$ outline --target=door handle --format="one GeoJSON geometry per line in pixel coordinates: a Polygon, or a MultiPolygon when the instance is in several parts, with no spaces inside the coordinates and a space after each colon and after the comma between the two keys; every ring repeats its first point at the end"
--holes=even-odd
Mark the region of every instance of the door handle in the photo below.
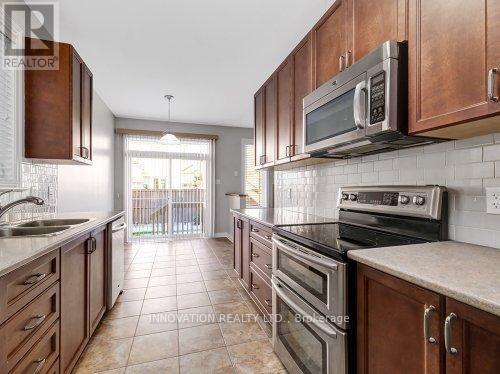
{"type": "Polygon", "coordinates": [[[346,56],[342,55],[340,56],[339,57],[339,71],[342,72],[345,68],[345,57],[346,56]]]}
{"type": "Polygon", "coordinates": [[[38,273],[28,278],[24,283],[24,285],[32,285],[37,283],[44,279],[46,276],[46,274],[44,273],[38,273]]]}
{"type": "Polygon", "coordinates": [[[354,121],[358,129],[365,129],[366,109],[366,99],[365,95],[366,89],[366,81],[362,81],[357,84],[355,89],[353,105],[354,115],[354,121]],[[361,99],[361,95],[363,96],[361,99]]]}
{"type": "Polygon", "coordinates": [[[436,339],[435,338],[430,336],[430,329],[429,322],[431,315],[436,309],[433,305],[430,305],[429,307],[425,309],[424,314],[424,340],[432,344],[436,343],[436,339]]]}
{"type": "Polygon", "coordinates": [[[499,70],[498,68],[493,68],[488,71],[488,99],[493,102],[497,102],[499,101],[499,97],[495,95],[495,77],[499,70]]]}
{"type": "Polygon", "coordinates": [[[445,348],[447,352],[451,354],[455,354],[458,352],[456,348],[452,347],[452,328],[451,324],[453,319],[457,318],[457,315],[454,313],[449,313],[451,314],[446,317],[445,322],[444,332],[445,334],[444,338],[445,340],[445,348]]]}

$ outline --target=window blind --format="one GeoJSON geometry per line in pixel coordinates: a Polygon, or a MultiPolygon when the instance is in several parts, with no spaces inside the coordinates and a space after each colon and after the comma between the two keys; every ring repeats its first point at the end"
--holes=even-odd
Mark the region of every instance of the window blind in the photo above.
{"type": "Polygon", "coordinates": [[[254,147],[253,142],[249,144],[243,144],[244,170],[244,191],[247,196],[246,199],[246,207],[259,207],[261,202],[261,173],[257,170],[255,170],[254,161],[254,147]]]}
{"type": "MultiPolygon", "coordinates": [[[[16,118],[16,71],[12,70],[7,70],[0,68],[0,187],[16,187],[18,183],[18,145],[17,147],[18,132],[16,118]]],[[[0,59],[3,58],[3,54],[5,49],[5,45],[8,41],[7,37],[0,32],[0,59]]]]}

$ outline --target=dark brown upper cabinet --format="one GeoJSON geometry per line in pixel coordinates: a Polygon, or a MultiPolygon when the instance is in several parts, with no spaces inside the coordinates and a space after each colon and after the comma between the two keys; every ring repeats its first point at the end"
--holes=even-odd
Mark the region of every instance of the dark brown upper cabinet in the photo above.
{"type": "Polygon", "coordinates": [[[312,35],[310,32],[291,54],[292,68],[292,136],[291,159],[294,160],[306,157],[303,152],[303,98],[313,91],[314,87],[314,72],[312,35]]]}
{"type": "Polygon", "coordinates": [[[500,2],[483,0],[448,0],[428,1],[417,0],[410,1],[409,10],[409,132],[447,138],[463,138],[500,131],[500,122],[496,119],[486,118],[500,112],[500,103],[493,98],[500,95],[500,73],[493,70],[500,68],[500,2]],[[470,121],[483,120],[479,122],[470,121]]]}
{"type": "Polygon", "coordinates": [[[292,74],[292,66],[291,59],[287,59],[278,69],[276,73],[277,89],[277,115],[276,138],[276,164],[290,161],[292,142],[292,123],[291,119],[292,115],[292,74]]]}
{"type": "Polygon", "coordinates": [[[265,167],[274,165],[276,148],[275,144],[277,115],[277,92],[276,77],[274,74],[266,83],[264,86],[265,97],[264,116],[265,138],[264,147],[265,151],[263,159],[263,165],[265,167]]]}
{"type": "Polygon", "coordinates": [[[334,4],[313,28],[312,35],[314,46],[315,74],[315,86],[319,87],[348,66],[349,60],[348,35],[347,8],[347,0],[337,0],[334,4]]]}
{"type": "MultiPolygon", "coordinates": [[[[55,44],[59,52],[59,70],[25,70],[25,157],[29,158],[49,160],[56,163],[78,163],[91,164],[92,156],[92,107],[93,77],[91,72],[72,45],[63,43],[51,42],[45,42],[55,44]]],[[[25,42],[31,42],[28,37],[25,42]]]]}
{"type": "Polygon", "coordinates": [[[265,96],[263,87],[254,96],[254,136],[255,158],[255,165],[258,166],[262,165],[264,163],[265,147],[264,109],[265,107],[264,96],[265,96]]]}
{"type": "Polygon", "coordinates": [[[378,0],[375,7],[373,0],[349,0],[348,5],[348,21],[349,25],[348,42],[349,48],[348,53],[349,61],[346,62],[350,65],[357,61],[386,41],[391,40],[403,41],[407,39],[407,14],[408,0],[378,0]]]}

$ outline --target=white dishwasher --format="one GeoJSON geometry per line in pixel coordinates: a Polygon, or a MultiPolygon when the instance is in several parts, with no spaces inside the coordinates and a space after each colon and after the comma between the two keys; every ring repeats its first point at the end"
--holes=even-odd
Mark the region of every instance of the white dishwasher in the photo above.
{"type": "Polygon", "coordinates": [[[108,253],[109,257],[108,262],[109,266],[108,273],[110,275],[108,278],[108,297],[107,306],[110,310],[114,305],[119,295],[122,291],[123,287],[125,266],[124,265],[124,255],[125,229],[127,226],[122,217],[112,223],[112,232],[111,247],[108,253]]]}

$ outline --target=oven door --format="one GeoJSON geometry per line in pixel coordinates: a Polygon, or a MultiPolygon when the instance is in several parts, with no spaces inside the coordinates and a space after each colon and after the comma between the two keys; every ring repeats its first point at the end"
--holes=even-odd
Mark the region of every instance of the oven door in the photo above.
{"type": "Polygon", "coordinates": [[[366,123],[366,73],[364,73],[341,86],[332,90],[324,96],[318,97],[325,93],[324,87],[308,95],[308,99],[315,100],[314,94],[318,96],[316,101],[304,108],[304,149],[306,153],[309,153],[326,149],[346,143],[356,141],[365,137],[366,133],[365,127],[366,123]]]}
{"type": "Polygon", "coordinates": [[[320,254],[277,235],[273,235],[273,274],[285,283],[320,312],[343,329],[347,329],[347,298],[346,264],[320,254]]]}
{"type": "Polygon", "coordinates": [[[274,275],[272,280],[273,294],[273,344],[274,350],[287,369],[290,373],[323,374],[336,374],[347,373],[347,333],[339,330],[320,315],[282,282],[274,275]]]}

